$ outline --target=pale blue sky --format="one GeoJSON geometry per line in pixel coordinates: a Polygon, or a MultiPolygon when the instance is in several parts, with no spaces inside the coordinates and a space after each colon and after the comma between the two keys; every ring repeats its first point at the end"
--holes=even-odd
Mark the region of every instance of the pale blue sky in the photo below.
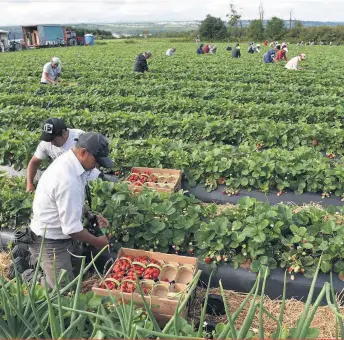
{"type": "MultiPolygon", "coordinates": [[[[208,14],[224,18],[228,10],[230,0],[110,0],[106,1],[86,0],[64,0],[60,1],[46,0],[31,1],[27,0],[0,0],[0,26],[9,25],[17,25],[49,23],[108,22],[157,21],[171,20],[175,21],[194,20],[202,20],[208,14]]],[[[302,20],[333,21],[344,21],[344,0],[339,0],[263,0],[266,20],[274,15],[285,19],[289,18],[289,13],[291,9],[295,18],[302,20]]],[[[232,0],[245,19],[252,19],[257,17],[260,0],[232,0]]]]}

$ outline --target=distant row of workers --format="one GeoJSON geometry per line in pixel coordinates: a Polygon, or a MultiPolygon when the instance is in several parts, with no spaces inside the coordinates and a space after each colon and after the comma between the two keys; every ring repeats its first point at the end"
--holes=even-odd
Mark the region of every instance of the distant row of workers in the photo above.
{"type": "Polygon", "coordinates": [[[306,59],[306,55],[304,53],[300,53],[298,56],[291,58],[293,59],[288,60],[287,55],[288,50],[286,42],[281,45],[283,46],[275,45],[274,47],[264,54],[263,58],[263,62],[266,63],[276,63],[282,60],[285,60],[286,62],[285,68],[291,70],[302,70],[300,63],[306,59]]]}

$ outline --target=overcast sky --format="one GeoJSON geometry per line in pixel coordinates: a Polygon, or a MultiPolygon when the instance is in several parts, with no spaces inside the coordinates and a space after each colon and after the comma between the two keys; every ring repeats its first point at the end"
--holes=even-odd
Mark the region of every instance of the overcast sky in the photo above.
{"type": "MultiPolygon", "coordinates": [[[[234,3],[244,19],[252,19],[257,17],[260,0],[131,0],[111,0],[105,1],[83,0],[39,0],[35,1],[23,0],[0,0],[0,26],[9,25],[21,25],[45,23],[73,23],[92,22],[105,23],[141,21],[167,21],[202,20],[206,14],[224,18],[228,12],[229,2],[234,3]]],[[[265,11],[265,18],[276,16],[287,19],[291,9],[294,17],[300,20],[333,21],[344,21],[344,0],[262,0],[265,11]]]]}

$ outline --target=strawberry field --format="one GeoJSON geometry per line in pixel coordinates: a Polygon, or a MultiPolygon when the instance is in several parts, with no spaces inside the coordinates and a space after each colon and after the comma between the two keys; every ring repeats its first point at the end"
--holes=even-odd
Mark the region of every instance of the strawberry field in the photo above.
{"type": "MultiPolygon", "coordinates": [[[[342,47],[311,46],[304,50],[309,57],[303,72],[287,72],[282,65],[265,65],[261,62],[262,54],[249,55],[244,52],[242,60],[234,60],[225,51],[225,44],[218,44],[218,55],[198,56],[193,43],[171,43],[166,40],[130,44],[120,41],[90,48],[82,47],[40,50],[1,55],[0,82],[0,165],[13,165],[17,169],[26,167],[38,143],[42,122],[49,117],[62,117],[70,127],[101,132],[108,136],[111,144],[111,155],[123,180],[134,166],[157,167],[180,169],[191,185],[201,184],[211,191],[221,184],[227,185],[224,194],[245,190],[274,191],[293,191],[298,195],[309,191],[320,196],[337,196],[339,204],[344,192],[343,133],[344,101],[342,47]],[[62,59],[64,81],[78,82],[78,86],[39,86],[42,66],[54,53],[62,59]],[[152,74],[134,74],[132,70],[135,54],[150,49],[154,56],[149,62],[152,74]],[[173,58],[165,58],[164,51],[173,44],[178,51],[173,58]]],[[[103,214],[111,223],[112,248],[128,247],[188,253],[214,264],[229,262],[236,268],[248,265],[255,273],[263,267],[295,268],[309,277],[313,276],[321,253],[325,253],[319,268],[323,272],[344,273],[342,245],[342,208],[329,207],[325,210],[314,208],[299,212],[286,205],[271,207],[246,198],[239,202],[237,209],[220,214],[213,205],[204,208],[198,201],[179,193],[166,197],[146,192],[138,198],[132,196],[125,186],[114,187],[107,183],[95,182],[93,186],[94,210],[103,214]]],[[[24,179],[0,176],[0,224],[14,228],[27,224],[31,211],[32,195],[25,193],[24,179]]],[[[296,47],[290,47],[289,57],[299,53],[296,47]]]]}
{"type": "MultiPolygon", "coordinates": [[[[48,49],[1,55],[0,82],[0,164],[25,168],[37,144],[41,123],[49,116],[62,117],[72,127],[102,132],[111,139],[112,158],[124,177],[132,166],[160,167],[181,169],[192,186],[199,183],[211,191],[224,182],[229,193],[244,189],[268,192],[273,189],[278,191],[291,190],[299,194],[310,192],[342,197],[344,192],[343,142],[344,92],[342,70],[344,66],[341,47],[312,46],[304,49],[309,57],[303,72],[288,72],[281,65],[265,65],[261,62],[262,54],[248,55],[243,45],[243,57],[239,60],[232,59],[225,50],[225,44],[219,44],[217,55],[197,56],[194,43],[170,43],[166,40],[130,44],[120,41],[90,48],[74,48],[48,49]],[[63,64],[62,78],[66,81],[76,81],[79,86],[40,86],[39,81],[43,65],[53,54],[59,55],[63,64]],[[148,61],[153,73],[144,75],[132,73],[134,56],[142,50],[152,50],[153,58],[148,61]],[[175,45],[177,52],[173,58],[166,58],[163,53],[171,45],[175,45]]],[[[299,53],[296,47],[290,47],[289,58],[299,53]]]]}

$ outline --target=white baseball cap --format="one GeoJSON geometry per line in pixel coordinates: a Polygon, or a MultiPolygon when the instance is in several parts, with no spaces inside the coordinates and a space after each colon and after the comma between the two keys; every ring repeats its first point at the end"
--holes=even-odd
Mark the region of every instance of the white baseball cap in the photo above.
{"type": "Polygon", "coordinates": [[[53,57],[52,60],[53,64],[56,65],[61,65],[61,62],[59,58],[57,57],[53,57]]]}

